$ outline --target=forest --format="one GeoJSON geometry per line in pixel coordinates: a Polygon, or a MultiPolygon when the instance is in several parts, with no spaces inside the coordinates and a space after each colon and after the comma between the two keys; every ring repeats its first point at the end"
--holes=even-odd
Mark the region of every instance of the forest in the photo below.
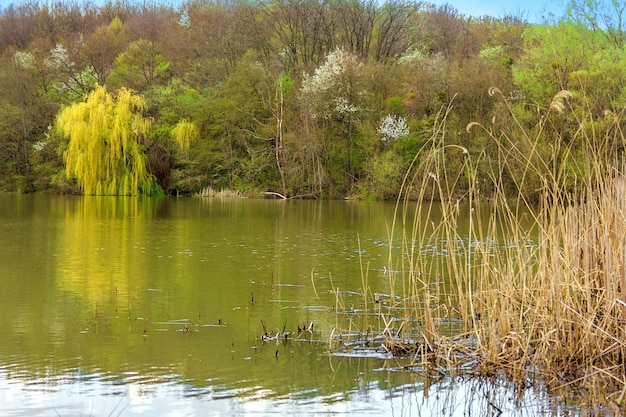
{"type": "Polygon", "coordinates": [[[405,0],[190,0],[175,6],[155,3],[118,1],[98,4],[70,0],[56,3],[31,1],[0,8],[0,191],[111,195],[192,195],[208,190],[231,190],[250,195],[272,194],[292,198],[322,198],[395,199],[408,170],[430,147],[445,145],[440,170],[455,178],[444,192],[451,198],[463,196],[468,181],[458,168],[470,156],[482,197],[487,197],[497,189],[535,199],[542,188],[542,169],[567,180],[564,186],[574,191],[585,173],[589,149],[615,160],[622,154],[622,116],[626,103],[625,2],[573,0],[561,16],[548,16],[542,24],[531,23],[522,15],[466,17],[452,6],[405,0]]]}

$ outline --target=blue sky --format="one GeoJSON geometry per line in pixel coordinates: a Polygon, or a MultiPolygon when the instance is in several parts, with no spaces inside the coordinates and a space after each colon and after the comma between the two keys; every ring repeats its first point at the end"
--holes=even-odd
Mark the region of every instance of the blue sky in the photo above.
{"type": "Polygon", "coordinates": [[[461,14],[480,17],[487,15],[495,17],[501,17],[507,14],[521,15],[531,22],[540,23],[543,21],[543,16],[552,13],[559,17],[563,15],[569,2],[568,0],[446,0],[430,0],[429,2],[439,5],[447,3],[458,9],[461,14]]]}
{"type": "MultiPolygon", "coordinates": [[[[566,9],[567,0],[426,0],[426,2],[441,5],[447,3],[458,9],[462,14],[474,16],[478,17],[487,15],[496,17],[500,17],[506,14],[520,14],[532,23],[541,23],[546,11],[554,13],[560,17],[566,9]]],[[[26,0],[0,0],[0,7],[5,7],[11,3],[18,4],[26,0]]],[[[144,1],[142,0],[129,0],[132,1],[144,1]]],[[[96,0],[95,3],[100,3],[96,0]]]]}

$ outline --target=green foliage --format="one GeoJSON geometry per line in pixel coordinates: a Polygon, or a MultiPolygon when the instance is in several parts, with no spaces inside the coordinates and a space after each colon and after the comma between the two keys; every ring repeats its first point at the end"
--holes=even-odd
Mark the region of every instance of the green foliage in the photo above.
{"type": "Polygon", "coordinates": [[[288,95],[293,89],[293,81],[289,72],[282,72],[280,78],[279,84],[281,88],[283,96],[284,95],[288,95]]]}
{"type": "Polygon", "coordinates": [[[397,96],[392,96],[394,97],[390,97],[387,101],[387,108],[389,112],[389,113],[399,115],[404,115],[405,111],[402,98],[397,96]]]}
{"type": "Polygon", "coordinates": [[[132,42],[115,60],[115,68],[111,76],[113,84],[123,85],[138,91],[142,91],[152,86],[163,83],[166,78],[171,62],[167,60],[159,53],[155,44],[149,40],[142,39],[132,42]]]}
{"type": "Polygon", "coordinates": [[[134,195],[143,194],[152,195],[160,192],[148,170],[147,158],[142,144],[150,124],[141,114],[145,107],[143,98],[122,88],[115,96],[107,92],[104,87],[99,86],[89,94],[84,102],[75,104],[62,110],[57,119],[57,126],[61,134],[69,139],[69,145],[65,152],[66,174],[68,178],[76,178],[83,192],[88,195],[134,195]]]}
{"type": "Polygon", "coordinates": [[[549,102],[558,91],[572,87],[576,89],[577,85],[570,85],[570,75],[578,71],[593,70],[603,67],[606,62],[605,54],[608,46],[603,38],[597,32],[591,31],[583,25],[569,22],[564,22],[556,26],[531,26],[524,32],[525,52],[514,68],[515,83],[526,92],[527,96],[537,103],[549,102]]]}
{"type": "Polygon", "coordinates": [[[362,186],[358,186],[358,195],[366,199],[381,200],[391,200],[397,197],[400,188],[405,166],[400,155],[392,150],[387,150],[382,153],[370,158],[366,164],[366,171],[368,174],[362,186]]]}
{"type": "Polygon", "coordinates": [[[124,26],[124,25],[121,19],[117,16],[111,20],[111,21],[108,27],[108,29],[112,31],[114,33],[119,34],[122,30],[124,26]]]}
{"type": "Polygon", "coordinates": [[[199,131],[196,125],[192,122],[186,119],[181,119],[171,131],[171,135],[176,144],[182,153],[186,153],[193,142],[197,141],[199,138],[199,131]]]}
{"type": "Polygon", "coordinates": [[[581,172],[588,171],[581,148],[604,154],[620,152],[615,144],[605,146],[602,134],[615,134],[621,109],[626,106],[626,63],[621,20],[611,15],[615,1],[573,1],[569,16],[551,25],[531,25],[517,17],[466,19],[453,8],[416,3],[319,2],[286,0],[281,2],[189,3],[183,14],[167,5],[156,10],[130,5],[87,6],[84,11],[58,9],[43,25],[35,5],[23,17],[0,12],[0,171],[0,187],[28,191],[51,187],[61,192],[116,193],[153,193],[157,185],[171,193],[193,193],[205,187],[253,190],[277,190],[289,196],[390,198],[393,189],[416,155],[432,151],[440,141],[456,151],[442,153],[440,167],[451,180],[447,196],[461,195],[469,180],[453,176],[467,158],[457,150],[465,148],[476,162],[475,171],[486,181],[480,189],[487,194],[498,188],[535,198],[542,184],[528,173],[521,184],[515,178],[525,173],[528,151],[538,155],[533,164],[568,178],[568,189],[576,189],[581,172]],[[143,94],[142,104],[128,104],[133,110],[120,112],[121,98],[132,90],[143,94]],[[62,157],[48,155],[54,148],[66,151],[68,179],[58,175],[62,157]],[[46,138],[47,127],[56,121],[65,138],[57,143],[46,138]],[[403,124],[388,124],[384,136],[377,131],[386,115],[403,124]],[[481,134],[464,130],[471,121],[486,126],[481,134]],[[487,94],[492,86],[500,89],[499,99],[487,94]],[[495,151],[497,144],[507,142],[509,152],[495,151]],[[552,100],[565,89],[571,97],[552,100]],[[486,185],[492,176],[500,179],[497,185],[486,185]],[[106,89],[120,92],[116,97],[102,91],[106,89]],[[132,126],[142,120],[141,130],[132,126]]]}

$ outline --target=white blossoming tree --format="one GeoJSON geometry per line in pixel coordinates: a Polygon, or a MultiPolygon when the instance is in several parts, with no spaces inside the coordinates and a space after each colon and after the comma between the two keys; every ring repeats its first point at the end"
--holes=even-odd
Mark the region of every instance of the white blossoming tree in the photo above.
{"type": "Polygon", "coordinates": [[[397,140],[402,137],[408,136],[410,132],[409,128],[406,122],[406,118],[395,115],[386,115],[381,121],[380,125],[377,129],[378,134],[379,134],[382,141],[384,142],[397,140]]]}
{"type": "Polygon", "coordinates": [[[342,49],[338,49],[328,55],[324,64],[317,68],[312,75],[304,74],[302,84],[302,93],[307,99],[313,118],[330,118],[334,115],[346,115],[355,113],[359,110],[355,102],[354,79],[362,67],[356,56],[342,49]]]}
{"type": "MultiPolygon", "coordinates": [[[[301,95],[310,123],[318,128],[321,132],[322,145],[314,147],[320,152],[327,152],[323,155],[318,155],[317,160],[328,160],[329,148],[337,149],[332,137],[343,138],[345,145],[342,151],[343,169],[347,178],[348,186],[352,181],[353,176],[352,167],[352,149],[355,126],[361,107],[359,103],[365,93],[359,88],[362,65],[356,56],[342,49],[338,49],[328,54],[326,61],[311,74],[305,74],[302,82],[301,95]]],[[[325,179],[318,175],[319,183],[325,179]]],[[[324,184],[318,184],[320,189],[324,184]]]]}
{"type": "MultiPolygon", "coordinates": [[[[45,60],[45,64],[49,71],[55,74],[57,81],[52,85],[60,97],[64,97],[69,102],[73,101],[87,93],[93,89],[97,82],[97,76],[92,66],[87,66],[81,69],[77,65],[72,59],[70,52],[63,44],[57,43],[50,53],[49,57],[45,60]]],[[[81,48],[83,43],[77,42],[81,48]]]]}

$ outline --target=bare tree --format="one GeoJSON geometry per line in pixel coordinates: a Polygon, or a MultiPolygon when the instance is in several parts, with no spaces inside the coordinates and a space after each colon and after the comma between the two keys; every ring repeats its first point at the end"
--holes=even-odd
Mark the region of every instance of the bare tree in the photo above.
{"type": "Polygon", "coordinates": [[[333,3],[331,15],[336,23],[336,29],[338,33],[339,46],[363,59],[367,59],[369,55],[375,27],[376,21],[378,17],[376,2],[373,0],[339,0],[333,3]]]}
{"type": "Polygon", "coordinates": [[[178,43],[170,42],[169,47],[172,56],[178,61],[180,66],[183,61],[189,60],[189,72],[195,73],[196,83],[212,83],[224,80],[227,76],[233,72],[241,58],[250,47],[244,34],[247,30],[242,23],[242,11],[234,7],[224,7],[214,4],[192,3],[187,11],[188,22],[179,27],[180,36],[178,43]]]}
{"type": "Polygon", "coordinates": [[[97,77],[97,81],[100,85],[104,85],[108,76],[112,69],[115,59],[124,49],[127,37],[126,34],[126,29],[122,21],[118,18],[114,18],[109,25],[99,27],[87,38],[83,47],[82,51],[88,64],[92,67],[97,77]]]}
{"type": "Polygon", "coordinates": [[[286,58],[288,67],[317,65],[324,59],[325,55],[334,45],[334,34],[332,28],[332,20],[328,15],[328,10],[324,3],[313,0],[276,0],[264,8],[265,17],[271,21],[275,22],[276,34],[282,48],[279,52],[286,58]]]}
{"type": "Polygon", "coordinates": [[[407,1],[403,1],[393,2],[389,1],[383,5],[379,12],[378,23],[378,30],[376,56],[376,60],[383,60],[394,57],[406,51],[410,44],[410,32],[411,28],[414,23],[413,18],[415,17],[420,4],[407,1]]]}
{"type": "Polygon", "coordinates": [[[457,9],[449,4],[445,4],[435,8],[427,13],[426,23],[428,30],[432,37],[432,44],[431,46],[432,52],[442,53],[446,58],[450,59],[455,56],[460,42],[462,39],[466,30],[465,24],[457,9]]]}

